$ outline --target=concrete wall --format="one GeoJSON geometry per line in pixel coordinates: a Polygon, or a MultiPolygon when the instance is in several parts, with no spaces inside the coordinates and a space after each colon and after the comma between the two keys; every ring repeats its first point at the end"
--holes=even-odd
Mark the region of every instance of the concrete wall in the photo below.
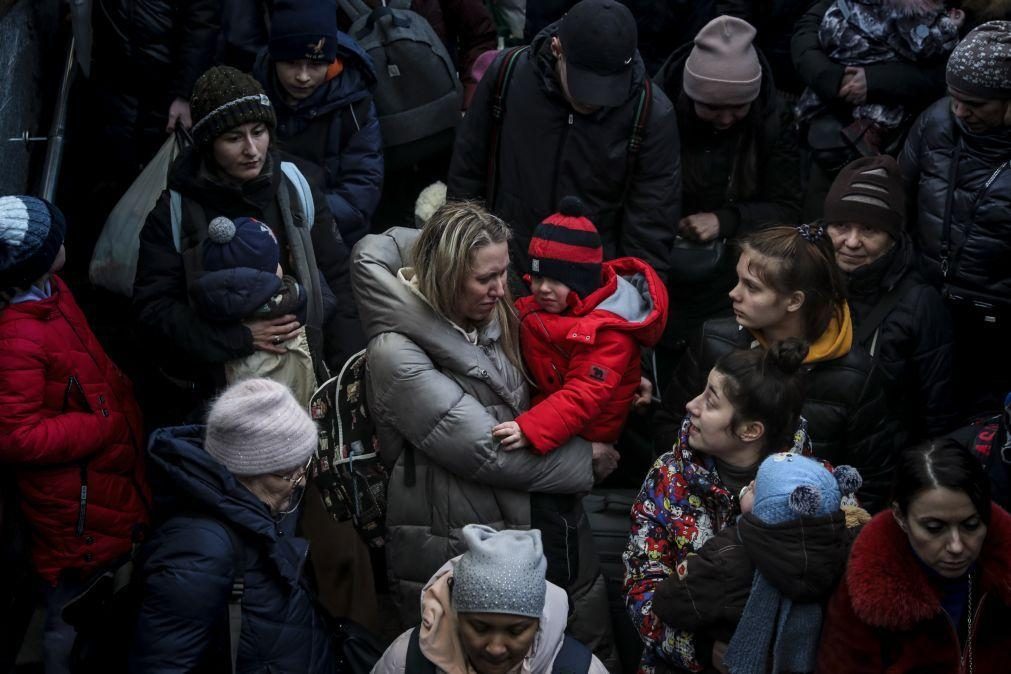
{"type": "MultiPolygon", "coordinates": [[[[8,142],[9,138],[19,136],[26,128],[34,135],[45,136],[48,130],[51,104],[59,84],[54,65],[62,61],[65,45],[55,43],[63,38],[59,25],[59,0],[0,0],[0,195],[34,191],[36,185],[28,185],[30,156],[21,142],[8,142]]],[[[34,144],[32,152],[44,155],[44,144],[34,144]]]]}

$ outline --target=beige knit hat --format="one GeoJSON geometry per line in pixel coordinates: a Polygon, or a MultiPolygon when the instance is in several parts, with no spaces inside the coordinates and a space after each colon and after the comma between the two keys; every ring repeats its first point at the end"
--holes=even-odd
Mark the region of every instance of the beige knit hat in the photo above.
{"type": "Polygon", "coordinates": [[[762,70],[757,53],[752,43],[756,34],[756,29],[744,20],[729,16],[720,16],[708,23],[697,35],[694,40],[695,45],[686,61],[683,78],[683,89],[691,99],[708,105],[721,106],[743,105],[754,101],[760,93],[762,70]]]}
{"type": "Polygon", "coordinates": [[[240,381],[227,388],[213,404],[208,415],[205,442],[205,450],[227,468],[232,474],[240,476],[257,476],[275,473],[281,474],[306,464],[317,445],[318,438],[316,425],[285,385],[267,379],[259,378],[240,381]]]}

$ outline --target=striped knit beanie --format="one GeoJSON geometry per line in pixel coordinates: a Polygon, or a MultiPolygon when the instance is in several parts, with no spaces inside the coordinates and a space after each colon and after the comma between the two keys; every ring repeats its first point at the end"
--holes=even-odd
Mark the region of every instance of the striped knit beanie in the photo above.
{"type": "Polygon", "coordinates": [[[825,200],[822,219],[826,224],[853,223],[882,230],[897,240],[901,237],[905,218],[905,202],[906,196],[899,167],[895,159],[887,155],[859,158],[843,168],[834,181],[825,200]]]}
{"type": "Polygon", "coordinates": [[[213,404],[208,414],[204,447],[208,453],[236,476],[256,476],[270,474],[280,474],[305,465],[317,446],[317,430],[315,424],[286,386],[268,379],[259,378],[240,381],[227,388],[213,404]]]}
{"type": "Polygon", "coordinates": [[[576,197],[568,196],[561,200],[558,213],[551,215],[535,228],[528,250],[532,275],[548,277],[563,283],[582,299],[601,287],[601,270],[603,255],[601,239],[593,223],[584,216],[584,204],[576,197]]]}
{"type": "Polygon", "coordinates": [[[271,103],[258,82],[250,76],[230,66],[215,66],[204,73],[195,83],[190,101],[193,121],[192,134],[196,143],[201,146],[209,145],[219,136],[229,130],[248,122],[263,122],[273,131],[276,124],[275,112],[271,103]]]}
{"type": "Polygon", "coordinates": [[[66,228],[64,216],[55,206],[41,199],[29,196],[0,196],[0,290],[13,289],[26,289],[50,270],[64,240],[66,228]]]}

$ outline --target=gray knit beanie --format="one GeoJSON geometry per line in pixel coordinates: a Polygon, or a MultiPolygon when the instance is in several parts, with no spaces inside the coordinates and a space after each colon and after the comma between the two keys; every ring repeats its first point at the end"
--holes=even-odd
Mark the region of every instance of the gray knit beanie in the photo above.
{"type": "Polygon", "coordinates": [[[52,203],[30,196],[2,196],[0,200],[0,290],[15,289],[27,289],[30,285],[49,271],[58,255],[66,232],[66,225],[63,214],[52,203]]]}
{"type": "Polygon", "coordinates": [[[208,415],[205,443],[205,449],[232,473],[239,476],[255,476],[276,473],[281,474],[306,464],[317,446],[317,429],[307,412],[301,407],[286,386],[268,379],[258,378],[238,382],[227,388],[213,404],[208,415]]]}
{"type": "Polygon", "coordinates": [[[545,600],[547,563],[543,553],[540,531],[497,530],[485,525],[469,524],[461,531],[469,550],[455,563],[451,601],[457,613],[497,613],[539,618],[543,611],[545,600]]]}
{"type": "Polygon", "coordinates": [[[732,16],[721,16],[714,19],[701,29],[694,39],[694,46],[685,62],[683,77],[683,90],[692,100],[715,106],[734,106],[747,104],[758,98],[761,89],[762,69],[758,56],[753,44],[757,30],[746,21],[732,16]]]}
{"type": "Polygon", "coordinates": [[[194,124],[191,130],[195,142],[202,146],[209,145],[220,135],[231,129],[249,122],[263,122],[273,131],[276,124],[275,112],[261,85],[249,75],[229,66],[215,66],[201,75],[194,85],[190,103],[194,124]]]}
{"type": "Polygon", "coordinates": [[[948,86],[961,92],[986,99],[1011,99],[1011,21],[995,20],[982,24],[974,29],[959,43],[948,60],[946,71],[946,79],[948,86]]]}

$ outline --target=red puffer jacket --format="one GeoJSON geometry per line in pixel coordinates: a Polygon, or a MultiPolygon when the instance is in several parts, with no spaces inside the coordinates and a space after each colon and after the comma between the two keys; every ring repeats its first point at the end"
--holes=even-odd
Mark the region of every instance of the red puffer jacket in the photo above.
{"type": "Polygon", "coordinates": [[[954,625],[941,605],[941,593],[913,552],[907,538],[890,511],[881,512],[866,525],[854,543],[845,577],[829,604],[823,629],[816,672],[827,674],[876,674],[889,672],[927,674],[1006,674],[1009,670],[1008,656],[1011,646],[1011,517],[997,505],[991,506],[991,519],[974,575],[969,650],[961,645],[954,625]]]}
{"type": "Polygon", "coordinates": [[[666,323],[668,303],[666,288],[650,264],[636,258],[627,257],[605,262],[602,270],[603,286],[582,301],[574,294],[569,295],[569,308],[563,315],[544,312],[531,295],[516,301],[521,322],[520,339],[525,364],[538,389],[530,409],[515,419],[536,452],[545,453],[557,447],[573,436],[599,442],[615,442],[631,409],[632,397],[640,382],[640,348],[657,344],[666,323]]]}
{"type": "Polygon", "coordinates": [[[146,522],[149,493],[143,472],[141,416],[130,383],[102,349],[64,282],[54,275],[50,298],[10,305],[0,312],[0,462],[14,466],[23,510],[31,526],[33,555],[37,573],[54,583],[61,570],[71,568],[89,574],[128,552],[134,536],[146,522]]]}

